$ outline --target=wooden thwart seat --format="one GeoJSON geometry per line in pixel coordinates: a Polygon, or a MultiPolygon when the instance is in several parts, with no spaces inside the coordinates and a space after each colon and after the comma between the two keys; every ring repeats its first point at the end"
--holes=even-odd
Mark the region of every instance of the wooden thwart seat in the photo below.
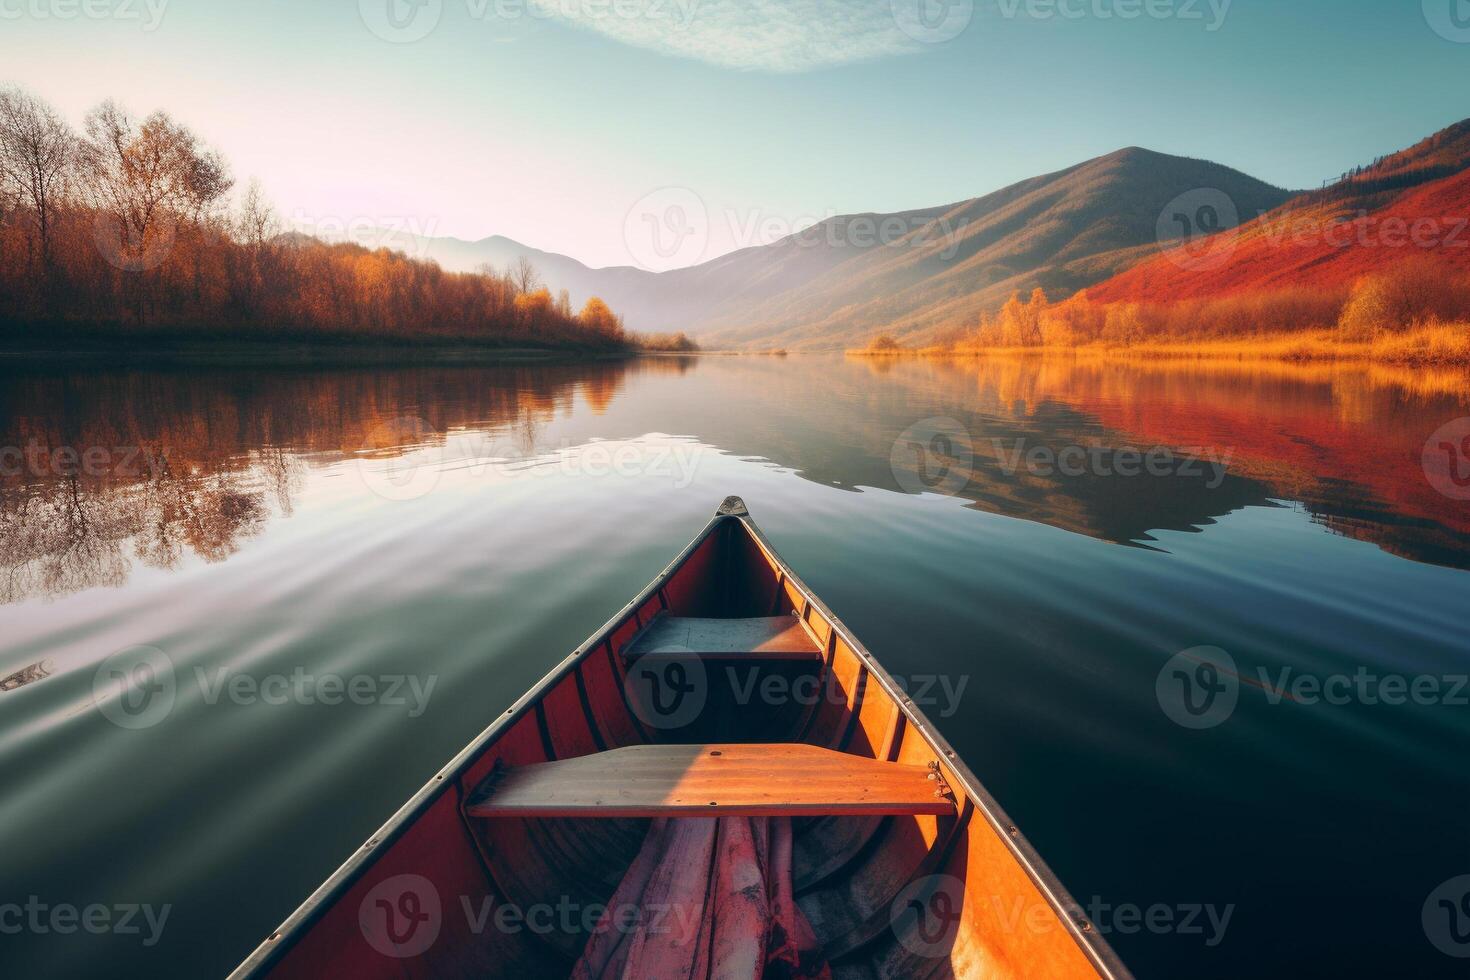
{"type": "Polygon", "coordinates": [[[875,760],[801,743],[767,744],[635,745],[563,760],[515,767],[492,774],[478,786],[465,805],[466,814],[476,817],[587,817],[867,815],[955,814],[955,805],[942,781],[931,768],[875,760]]]}
{"type": "Polygon", "coordinates": [[[822,654],[811,636],[795,616],[785,616],[729,619],[659,616],[629,643],[622,653],[629,662],[648,656],[736,657],[742,659],[779,660],[805,659],[820,660],[822,654]]]}

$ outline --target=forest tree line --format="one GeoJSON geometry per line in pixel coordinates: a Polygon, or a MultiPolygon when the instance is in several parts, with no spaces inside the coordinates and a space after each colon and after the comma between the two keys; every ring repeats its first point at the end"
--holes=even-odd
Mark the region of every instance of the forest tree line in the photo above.
{"type": "Polygon", "coordinates": [[[465,341],[508,345],[621,348],[631,344],[619,317],[595,296],[574,313],[565,293],[555,299],[527,260],[510,269],[458,274],[387,249],[325,242],[285,230],[255,181],[238,190],[226,161],[193,131],[161,110],[140,119],[109,99],[89,112],[78,131],[47,103],[21,88],[3,86],[0,90],[0,329],[13,338],[44,341],[69,332],[124,337],[146,335],[465,341]]]}

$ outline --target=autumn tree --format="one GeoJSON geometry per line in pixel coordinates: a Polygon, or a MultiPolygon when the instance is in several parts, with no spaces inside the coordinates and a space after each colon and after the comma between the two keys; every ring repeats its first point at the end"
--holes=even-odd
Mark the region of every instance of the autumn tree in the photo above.
{"type": "Polygon", "coordinates": [[[578,316],[578,320],[586,330],[606,337],[621,339],[624,333],[621,318],[616,315],[601,298],[595,296],[589,298],[578,316]]]}
{"type": "Polygon", "coordinates": [[[14,202],[14,211],[22,206],[28,211],[32,232],[29,238],[45,288],[51,283],[54,270],[54,246],[58,216],[72,169],[76,140],[71,128],[47,105],[28,93],[13,87],[0,90],[0,186],[0,195],[14,202]]]}
{"type": "MultiPolygon", "coordinates": [[[[217,154],[202,147],[195,134],[160,111],[139,122],[110,99],[89,113],[85,121],[80,157],[91,204],[97,212],[96,243],[113,265],[126,272],[143,273],[162,264],[173,247],[181,224],[196,223],[222,198],[232,184],[224,164],[217,154]]],[[[134,316],[139,325],[143,321],[146,292],[140,275],[134,293],[134,316]]]]}
{"type": "Polygon", "coordinates": [[[527,256],[521,255],[511,268],[510,275],[518,294],[531,294],[540,288],[542,284],[541,278],[534,265],[527,256]]]}
{"type": "Polygon", "coordinates": [[[252,178],[247,185],[235,218],[234,227],[237,240],[248,248],[255,250],[261,249],[280,232],[280,222],[273,210],[265,200],[263,191],[259,181],[252,178]]]}
{"type": "Polygon", "coordinates": [[[231,232],[241,248],[228,265],[230,277],[230,293],[233,307],[243,316],[254,319],[260,316],[265,283],[274,278],[275,240],[280,231],[280,221],[266,200],[259,181],[251,179],[230,222],[231,232]]]}
{"type": "Polygon", "coordinates": [[[553,309],[553,302],[548,290],[542,288],[531,292],[521,292],[516,295],[514,303],[518,321],[529,332],[535,332],[544,322],[553,309]]]}

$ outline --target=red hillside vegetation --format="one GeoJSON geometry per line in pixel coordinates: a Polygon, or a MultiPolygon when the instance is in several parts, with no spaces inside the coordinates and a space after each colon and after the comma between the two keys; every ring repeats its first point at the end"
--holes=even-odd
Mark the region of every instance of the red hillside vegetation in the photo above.
{"type": "Polygon", "coordinates": [[[1352,195],[1290,203],[1236,229],[1160,255],[1087,290],[1088,300],[1103,303],[1194,299],[1242,292],[1300,287],[1348,287],[1364,276],[1389,268],[1410,257],[1428,259],[1460,274],[1470,272],[1470,170],[1463,171],[1390,196],[1390,202],[1373,210],[1369,205],[1384,193],[1368,196],[1352,195]]]}

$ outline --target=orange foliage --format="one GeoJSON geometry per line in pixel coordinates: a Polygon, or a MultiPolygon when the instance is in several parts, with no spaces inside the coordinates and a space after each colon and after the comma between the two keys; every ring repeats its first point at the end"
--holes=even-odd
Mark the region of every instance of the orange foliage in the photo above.
{"type": "Polygon", "coordinates": [[[231,184],[223,162],[183,126],[159,112],[139,122],[109,102],[88,116],[86,134],[77,134],[38,100],[12,90],[0,90],[0,176],[0,330],[26,343],[48,342],[66,331],[100,335],[136,334],[139,329],[186,338],[201,336],[419,340],[605,348],[625,348],[620,322],[604,304],[595,324],[557,305],[529,267],[477,274],[446,273],[436,264],[383,248],[373,250],[351,244],[328,244],[301,234],[277,234],[278,223],[261,200],[258,188],[251,186],[233,213],[224,196],[231,184]],[[8,161],[31,152],[14,134],[32,130],[69,149],[45,156],[47,195],[21,194],[8,161]],[[133,165],[139,155],[155,162],[150,168],[133,165]]]}
{"type": "Polygon", "coordinates": [[[621,320],[600,297],[593,296],[588,299],[578,317],[580,324],[592,334],[616,339],[621,342],[624,338],[624,330],[621,320]]]}

